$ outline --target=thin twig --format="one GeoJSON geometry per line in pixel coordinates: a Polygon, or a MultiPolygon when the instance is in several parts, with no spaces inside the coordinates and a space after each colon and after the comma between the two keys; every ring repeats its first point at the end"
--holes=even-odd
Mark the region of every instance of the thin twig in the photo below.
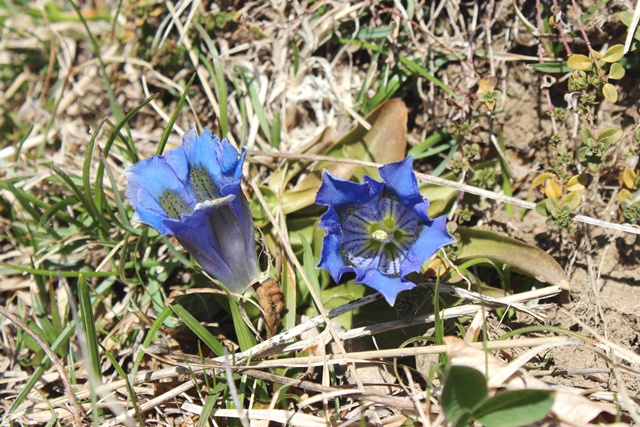
{"type": "MultiPolygon", "coordinates": [[[[416,173],[417,180],[454,189],[494,200],[501,203],[507,203],[530,210],[535,210],[536,204],[534,203],[486,190],[476,187],[421,173],[416,173]]],[[[264,156],[268,157],[295,160],[327,161],[329,162],[351,164],[365,167],[378,168],[383,165],[376,163],[328,156],[287,153],[267,152],[255,150],[251,150],[247,154],[257,157],[264,156]]],[[[634,225],[614,223],[579,214],[571,216],[575,221],[634,234],[640,235],[640,227],[634,225]]]]}

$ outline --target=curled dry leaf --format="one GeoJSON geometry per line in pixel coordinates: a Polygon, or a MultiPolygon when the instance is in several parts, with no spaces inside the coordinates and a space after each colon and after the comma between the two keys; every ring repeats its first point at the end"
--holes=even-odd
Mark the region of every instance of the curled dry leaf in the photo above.
{"type": "Polygon", "coordinates": [[[492,379],[499,377],[506,371],[512,369],[490,354],[486,354],[483,350],[470,346],[461,339],[456,337],[445,337],[444,341],[447,348],[447,354],[451,361],[452,365],[471,367],[485,374],[487,381],[493,392],[498,388],[505,388],[509,390],[531,389],[555,391],[553,404],[551,412],[558,419],[571,425],[579,425],[586,426],[599,415],[604,412],[614,415],[617,413],[615,405],[592,401],[580,394],[584,390],[570,389],[556,390],[549,384],[530,375],[525,370],[519,370],[510,376],[499,386],[492,385],[492,379]]]}
{"type": "Polygon", "coordinates": [[[283,294],[278,283],[274,280],[269,278],[257,284],[255,288],[258,298],[260,306],[262,309],[268,338],[270,338],[277,334],[278,329],[282,322],[281,315],[282,312],[286,307],[283,294]]]}

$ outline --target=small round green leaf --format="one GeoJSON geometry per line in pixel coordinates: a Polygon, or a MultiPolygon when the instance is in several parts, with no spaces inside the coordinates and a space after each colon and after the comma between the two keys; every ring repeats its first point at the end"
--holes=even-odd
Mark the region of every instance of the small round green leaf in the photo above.
{"type": "Polygon", "coordinates": [[[487,387],[484,375],[477,370],[469,367],[461,366],[452,366],[449,371],[443,389],[441,401],[446,418],[453,424],[456,424],[458,420],[482,402],[487,397],[487,387]]]}
{"type": "Polygon", "coordinates": [[[586,56],[581,54],[574,54],[568,57],[567,65],[572,69],[578,71],[584,71],[590,69],[593,63],[593,60],[586,56]]]}
{"type": "Polygon", "coordinates": [[[626,71],[622,65],[616,62],[611,65],[608,76],[609,79],[618,80],[622,79],[625,75],[626,71]]]}
{"type": "Polygon", "coordinates": [[[608,63],[614,63],[618,61],[623,58],[624,54],[624,45],[620,44],[612,46],[606,51],[604,55],[601,59],[608,63]]]}
{"type": "Polygon", "coordinates": [[[608,83],[607,83],[603,86],[602,91],[603,95],[607,101],[608,101],[613,104],[617,102],[618,98],[618,94],[616,89],[612,84],[608,83]]]}

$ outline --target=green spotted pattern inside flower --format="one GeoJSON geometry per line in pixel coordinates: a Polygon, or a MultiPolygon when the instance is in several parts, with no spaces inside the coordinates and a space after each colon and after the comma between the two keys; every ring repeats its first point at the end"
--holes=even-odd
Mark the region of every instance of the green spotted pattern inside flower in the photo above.
{"type": "Polygon", "coordinates": [[[348,215],[342,225],[342,233],[343,251],[349,261],[354,267],[363,268],[377,268],[381,273],[389,275],[399,275],[401,262],[408,250],[416,239],[419,231],[418,220],[414,214],[408,210],[397,200],[388,198],[382,198],[377,205],[369,205],[362,207],[348,215]]]}
{"type": "Polygon", "coordinates": [[[189,172],[189,178],[191,186],[195,194],[197,199],[200,203],[218,198],[220,196],[220,192],[214,184],[209,174],[205,168],[199,167],[200,168],[192,167],[189,172]]]}
{"type": "Polygon", "coordinates": [[[178,219],[179,221],[181,215],[190,214],[192,213],[192,210],[181,196],[169,190],[165,190],[162,195],[157,199],[160,205],[170,219],[178,219]]]}

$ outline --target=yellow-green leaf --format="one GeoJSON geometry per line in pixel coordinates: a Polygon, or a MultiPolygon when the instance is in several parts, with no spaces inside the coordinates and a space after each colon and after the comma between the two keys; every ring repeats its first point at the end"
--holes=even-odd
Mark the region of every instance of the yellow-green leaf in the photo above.
{"type": "Polygon", "coordinates": [[[620,185],[625,187],[628,189],[635,189],[635,185],[637,177],[636,173],[633,169],[628,166],[626,166],[620,176],[619,181],[620,185]]]}
{"type": "Polygon", "coordinates": [[[623,135],[623,132],[621,128],[607,128],[602,131],[598,136],[597,140],[605,145],[605,149],[615,144],[620,141],[623,135]]]}
{"type": "Polygon", "coordinates": [[[578,71],[584,71],[590,69],[593,63],[593,60],[586,56],[581,54],[574,54],[568,57],[567,65],[572,69],[578,71]]]}
{"type": "Polygon", "coordinates": [[[563,200],[563,204],[567,204],[568,202],[571,206],[571,210],[573,211],[574,210],[580,205],[581,201],[581,196],[582,192],[581,191],[577,191],[575,192],[570,192],[563,200]]]}
{"type": "MultiPolygon", "coordinates": [[[[625,26],[630,27],[631,23],[632,22],[634,13],[629,11],[625,11],[618,14],[620,20],[625,26]]],[[[640,41],[640,26],[638,26],[635,31],[634,35],[634,39],[640,41]]]]}
{"type": "Polygon", "coordinates": [[[613,104],[617,102],[618,98],[618,94],[616,88],[612,85],[613,84],[607,83],[603,86],[602,93],[606,100],[613,104]]]}
{"type": "Polygon", "coordinates": [[[539,281],[561,286],[567,290],[569,286],[568,278],[561,266],[547,253],[536,247],[491,231],[462,227],[458,227],[457,232],[460,236],[460,251],[457,256],[457,260],[476,258],[487,258],[494,262],[510,266],[513,271],[533,277],[539,281]]]}
{"type": "Polygon", "coordinates": [[[622,65],[616,62],[611,65],[608,76],[609,79],[618,80],[622,79],[625,75],[626,71],[622,65]]]}
{"type": "Polygon", "coordinates": [[[602,60],[608,63],[613,63],[617,62],[624,57],[624,45],[620,44],[615,44],[617,45],[612,46],[607,50],[602,58],[602,60]]]}

